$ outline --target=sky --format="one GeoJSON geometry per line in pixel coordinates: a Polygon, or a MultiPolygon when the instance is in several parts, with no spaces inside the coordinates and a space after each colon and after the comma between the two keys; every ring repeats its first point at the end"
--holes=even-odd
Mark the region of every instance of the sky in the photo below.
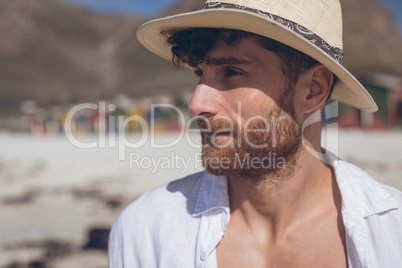
{"type": "Polygon", "coordinates": [[[179,0],[61,0],[61,1],[74,3],[88,7],[93,10],[98,11],[104,13],[116,13],[141,14],[146,16],[151,17],[156,15],[163,10],[173,3],[179,0]]]}
{"type": "MultiPolygon", "coordinates": [[[[148,17],[153,17],[173,3],[179,0],[61,0],[67,2],[71,2],[82,5],[88,7],[93,10],[104,13],[122,13],[137,14],[141,14],[148,17]]],[[[387,7],[388,7],[397,19],[398,27],[401,34],[402,32],[402,0],[377,0],[387,7]]]]}

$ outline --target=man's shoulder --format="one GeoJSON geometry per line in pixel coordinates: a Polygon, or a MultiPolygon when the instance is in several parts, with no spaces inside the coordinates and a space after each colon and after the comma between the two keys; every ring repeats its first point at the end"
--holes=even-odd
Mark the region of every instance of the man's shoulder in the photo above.
{"type": "Polygon", "coordinates": [[[195,252],[196,236],[198,230],[199,218],[191,216],[198,196],[199,190],[206,176],[205,172],[200,172],[155,188],[146,192],[122,211],[112,227],[109,239],[109,267],[158,267],[157,258],[166,259],[177,258],[172,255],[179,253],[188,254],[195,252]]]}
{"type": "Polygon", "coordinates": [[[204,177],[207,175],[205,171],[202,171],[168,183],[149,190],[141,195],[140,197],[125,208],[120,215],[119,218],[124,218],[124,222],[134,217],[136,218],[151,214],[148,212],[152,211],[152,215],[156,215],[160,216],[166,209],[170,210],[174,208],[176,214],[185,208],[189,213],[196,200],[200,186],[204,177]]]}
{"type": "Polygon", "coordinates": [[[379,187],[392,195],[401,198],[402,196],[402,192],[399,190],[389,185],[382,183],[377,180],[380,178],[374,178],[369,174],[365,171],[359,167],[353,164],[346,161],[340,159],[338,163],[339,167],[335,169],[339,172],[341,176],[346,177],[351,186],[359,186],[359,188],[369,188],[371,189],[379,187]]]}
{"type": "Polygon", "coordinates": [[[395,188],[378,182],[367,173],[358,167],[347,162],[341,160],[336,168],[338,185],[342,196],[342,216],[349,235],[360,249],[369,250],[368,261],[374,267],[396,267],[394,263],[400,263],[402,247],[402,234],[401,230],[402,214],[402,192],[395,188]],[[362,243],[361,236],[367,237],[366,244],[362,243]]]}
{"type": "Polygon", "coordinates": [[[165,203],[171,201],[173,202],[181,200],[184,197],[195,197],[200,187],[201,183],[203,179],[208,174],[204,171],[189,175],[183,178],[172,181],[168,183],[152,189],[144,193],[136,202],[142,205],[150,205],[161,202],[165,203]]]}
{"type": "Polygon", "coordinates": [[[396,209],[402,216],[402,192],[394,187],[381,183],[374,178],[365,171],[355,165],[340,159],[335,166],[338,185],[341,191],[342,197],[345,201],[355,204],[352,206],[357,207],[355,202],[359,202],[362,206],[360,207],[365,211],[366,216],[378,214],[382,211],[392,210],[396,209]]]}

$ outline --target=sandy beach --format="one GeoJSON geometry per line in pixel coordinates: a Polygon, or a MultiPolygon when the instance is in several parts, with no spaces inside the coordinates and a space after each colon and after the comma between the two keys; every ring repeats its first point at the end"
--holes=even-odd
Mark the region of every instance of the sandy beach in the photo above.
{"type": "MultiPolygon", "coordinates": [[[[181,139],[174,146],[165,146],[179,138],[177,133],[155,135],[155,140],[149,139],[139,148],[120,148],[109,140],[104,148],[83,149],[76,146],[64,137],[58,136],[35,136],[24,134],[1,133],[0,141],[0,267],[69,267],[107,267],[107,255],[104,249],[107,232],[122,209],[145,191],[202,169],[199,159],[199,148],[200,139],[198,134],[192,134],[181,139]]],[[[327,148],[336,153],[342,158],[359,166],[379,181],[394,186],[402,191],[402,131],[368,132],[358,130],[330,130],[326,131],[325,143],[327,148]]],[[[80,142],[97,142],[97,137],[77,137],[80,142]]],[[[130,138],[132,144],[137,143],[141,138],[134,136],[130,138]]]]}

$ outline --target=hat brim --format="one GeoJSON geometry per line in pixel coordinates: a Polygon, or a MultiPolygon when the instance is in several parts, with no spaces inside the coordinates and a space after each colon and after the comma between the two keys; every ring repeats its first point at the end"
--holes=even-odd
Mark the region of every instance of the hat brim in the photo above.
{"type": "Polygon", "coordinates": [[[166,38],[160,32],[172,29],[182,29],[206,27],[207,28],[222,28],[242,30],[253,33],[273,39],[296,49],[310,56],[320,62],[335,74],[340,80],[336,85],[330,98],[339,101],[364,111],[375,112],[379,109],[371,96],[356,78],[340,64],[318,47],[305,38],[299,35],[282,25],[274,21],[259,15],[244,10],[228,9],[217,9],[215,10],[202,10],[175,15],[150,21],[142,25],[137,31],[137,37],[140,43],[146,48],[152,52],[168,60],[172,60],[171,46],[166,42],[166,38]]]}

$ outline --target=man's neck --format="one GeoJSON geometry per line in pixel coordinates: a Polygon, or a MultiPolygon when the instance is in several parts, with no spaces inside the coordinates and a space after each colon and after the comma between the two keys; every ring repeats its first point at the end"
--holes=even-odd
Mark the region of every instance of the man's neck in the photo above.
{"type": "Polygon", "coordinates": [[[262,232],[269,236],[276,236],[283,232],[299,221],[307,220],[332,210],[337,210],[340,206],[340,196],[339,191],[335,182],[335,176],[331,168],[304,150],[295,162],[294,172],[290,173],[284,173],[290,176],[286,178],[281,178],[281,184],[273,184],[269,174],[265,180],[256,185],[246,178],[229,177],[229,190],[231,214],[239,221],[249,228],[258,233],[262,232]]]}

